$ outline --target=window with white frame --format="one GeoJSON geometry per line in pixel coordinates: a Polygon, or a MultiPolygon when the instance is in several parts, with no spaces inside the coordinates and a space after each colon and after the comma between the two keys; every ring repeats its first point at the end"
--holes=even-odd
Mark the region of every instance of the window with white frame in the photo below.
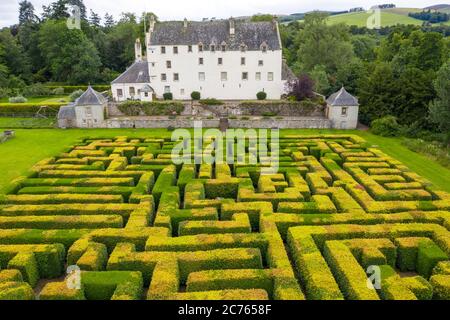
{"type": "Polygon", "coordinates": [[[261,81],[261,72],[256,72],[256,73],[255,77],[256,81],[261,81]]]}
{"type": "Polygon", "coordinates": [[[205,81],[205,72],[199,72],[198,77],[199,75],[199,81],[205,81]]]}
{"type": "Polygon", "coordinates": [[[221,51],[224,52],[225,52],[227,47],[226,48],[226,44],[223,43],[221,46],[221,51]]]}
{"type": "Polygon", "coordinates": [[[135,95],[135,88],[133,87],[129,87],[129,92],[130,96],[134,97],[133,96],[135,95]]]}
{"type": "Polygon", "coordinates": [[[221,81],[227,81],[227,72],[221,72],[221,81]]]}
{"type": "Polygon", "coordinates": [[[199,44],[198,46],[198,50],[199,52],[203,52],[203,44],[199,44]]]}
{"type": "Polygon", "coordinates": [[[215,52],[216,51],[216,47],[215,44],[211,44],[210,46],[210,50],[211,52],[215,52]]]}
{"type": "Polygon", "coordinates": [[[203,65],[204,63],[204,58],[199,58],[199,65],[203,65]]]}
{"type": "Polygon", "coordinates": [[[347,116],[348,112],[348,107],[342,107],[341,111],[341,115],[343,116],[347,116]]]}
{"type": "Polygon", "coordinates": [[[248,72],[243,72],[242,75],[242,80],[248,80],[248,72]]]}
{"type": "Polygon", "coordinates": [[[166,66],[169,70],[172,66],[171,61],[166,61],[166,66]]]}
{"type": "Polygon", "coordinates": [[[162,75],[161,73],[161,81],[167,81],[167,76],[164,72],[162,75]]]}
{"type": "Polygon", "coordinates": [[[123,95],[123,90],[121,89],[117,89],[117,95],[118,97],[122,97],[123,95]]]}
{"type": "Polygon", "coordinates": [[[85,110],[86,116],[91,117],[92,115],[92,108],[90,107],[86,107],[85,110]]]}
{"type": "Polygon", "coordinates": [[[161,48],[161,54],[165,54],[166,52],[166,48],[167,47],[163,46],[161,48]]]}
{"type": "Polygon", "coordinates": [[[178,73],[174,73],[173,76],[173,80],[175,81],[179,81],[179,74],[178,73]]]}
{"type": "Polygon", "coordinates": [[[268,78],[267,76],[268,81],[273,81],[274,79],[274,73],[272,72],[268,72],[268,78]]]}
{"type": "Polygon", "coordinates": [[[180,90],[180,95],[185,95],[185,89],[183,88],[181,89],[180,90]]]}
{"type": "Polygon", "coordinates": [[[173,52],[174,54],[178,54],[178,47],[176,46],[173,47],[173,52]]]}
{"type": "Polygon", "coordinates": [[[193,52],[193,50],[192,45],[188,45],[188,51],[189,53],[193,52]]]}
{"type": "Polygon", "coordinates": [[[164,89],[164,93],[170,93],[171,91],[170,86],[165,86],[164,89]]]}
{"type": "Polygon", "coordinates": [[[218,58],[218,65],[223,65],[223,58],[218,58]]]}
{"type": "Polygon", "coordinates": [[[241,65],[246,65],[246,58],[245,57],[241,57],[241,65]]]}
{"type": "Polygon", "coordinates": [[[264,61],[263,60],[259,60],[258,62],[258,66],[263,66],[264,65],[264,61]]]}

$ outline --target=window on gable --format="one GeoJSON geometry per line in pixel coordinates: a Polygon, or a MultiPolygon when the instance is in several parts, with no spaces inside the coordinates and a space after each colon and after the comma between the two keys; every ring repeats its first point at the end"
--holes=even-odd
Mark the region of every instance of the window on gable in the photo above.
{"type": "Polygon", "coordinates": [[[174,54],[178,54],[178,47],[176,46],[173,47],[173,52],[174,54]]]}
{"type": "Polygon", "coordinates": [[[167,47],[163,46],[161,48],[161,54],[165,54],[166,52],[166,48],[167,47]]]}
{"type": "Polygon", "coordinates": [[[346,116],[348,112],[348,108],[346,107],[342,107],[341,111],[341,115],[344,116],[346,116]]]}
{"type": "Polygon", "coordinates": [[[171,61],[166,61],[166,66],[169,70],[172,66],[171,63],[171,61]]]}
{"type": "Polygon", "coordinates": [[[87,117],[88,115],[89,117],[92,116],[92,108],[90,107],[86,107],[85,112],[87,117]]]}
{"type": "Polygon", "coordinates": [[[261,48],[262,52],[265,53],[267,52],[267,45],[262,45],[261,48]]]}

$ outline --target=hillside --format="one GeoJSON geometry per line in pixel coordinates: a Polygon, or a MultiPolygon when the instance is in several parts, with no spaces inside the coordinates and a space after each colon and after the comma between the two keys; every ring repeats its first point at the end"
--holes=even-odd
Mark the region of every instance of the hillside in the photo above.
{"type": "MultiPolygon", "coordinates": [[[[400,8],[394,9],[381,10],[381,27],[392,26],[398,24],[403,24],[422,25],[423,21],[409,17],[405,11],[407,10],[399,10],[400,8]],[[393,13],[392,10],[396,10],[393,13]]],[[[351,25],[355,25],[361,27],[367,26],[367,19],[372,15],[367,12],[357,12],[355,13],[349,13],[337,15],[329,17],[330,24],[345,23],[351,25]]]]}

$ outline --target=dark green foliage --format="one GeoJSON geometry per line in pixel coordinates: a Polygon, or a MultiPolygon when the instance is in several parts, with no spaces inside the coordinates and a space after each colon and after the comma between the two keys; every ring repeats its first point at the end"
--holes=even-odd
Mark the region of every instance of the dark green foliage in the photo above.
{"type": "Polygon", "coordinates": [[[225,104],[221,101],[213,98],[206,98],[208,99],[204,99],[200,100],[200,104],[205,105],[213,106],[214,105],[221,105],[225,104]]]}
{"type": "Polygon", "coordinates": [[[182,103],[178,102],[172,102],[168,101],[164,102],[156,101],[150,102],[128,101],[118,105],[119,110],[126,115],[131,116],[135,116],[143,114],[148,115],[167,115],[180,114],[183,110],[184,107],[182,103]]]}
{"type": "Polygon", "coordinates": [[[193,100],[200,100],[201,98],[201,93],[197,91],[193,91],[191,94],[192,101],[193,100]]]}
{"type": "Polygon", "coordinates": [[[261,91],[256,94],[258,95],[256,95],[258,100],[265,100],[267,97],[267,93],[266,93],[262,91],[261,91]]]}
{"type": "Polygon", "coordinates": [[[387,137],[397,136],[399,134],[400,130],[400,126],[398,123],[396,118],[392,116],[385,116],[385,117],[372,121],[371,128],[371,132],[374,134],[387,137]]]}
{"type": "Polygon", "coordinates": [[[438,262],[443,261],[448,259],[448,255],[433,242],[420,242],[418,247],[417,268],[417,272],[425,278],[428,279],[432,273],[433,268],[437,265],[438,262]]]}
{"type": "Polygon", "coordinates": [[[173,100],[173,94],[170,92],[165,92],[163,95],[164,100],[173,100]]]}

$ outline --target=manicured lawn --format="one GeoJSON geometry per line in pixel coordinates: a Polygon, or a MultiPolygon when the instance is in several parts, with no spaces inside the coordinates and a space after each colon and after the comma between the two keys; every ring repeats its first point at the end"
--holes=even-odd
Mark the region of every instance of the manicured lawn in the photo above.
{"type": "MultiPolygon", "coordinates": [[[[0,145],[0,191],[9,184],[11,180],[25,173],[37,162],[47,157],[56,155],[64,150],[78,139],[84,137],[106,137],[123,136],[146,137],[165,136],[170,137],[171,133],[164,129],[104,129],[82,130],[36,129],[32,130],[22,129],[16,129],[16,138],[0,145]]],[[[321,133],[342,134],[358,134],[374,145],[378,146],[381,150],[402,162],[412,170],[423,176],[442,189],[450,192],[450,170],[447,169],[423,156],[409,150],[401,144],[401,138],[386,138],[375,136],[367,132],[357,131],[323,130],[316,130],[306,129],[304,130],[283,130],[280,134],[317,134],[321,133]]]]}
{"type": "MultiPolygon", "coordinates": [[[[56,95],[58,96],[52,96],[32,97],[25,97],[28,99],[27,103],[35,103],[39,104],[52,103],[69,102],[69,96],[65,95],[60,95],[62,96],[56,95]]],[[[9,103],[9,98],[2,98],[1,100],[0,98],[0,103],[9,103]]]]}
{"type": "Polygon", "coordinates": [[[12,118],[0,117],[0,129],[3,128],[13,129],[18,128],[53,128],[57,119],[32,118],[12,118]]]}

